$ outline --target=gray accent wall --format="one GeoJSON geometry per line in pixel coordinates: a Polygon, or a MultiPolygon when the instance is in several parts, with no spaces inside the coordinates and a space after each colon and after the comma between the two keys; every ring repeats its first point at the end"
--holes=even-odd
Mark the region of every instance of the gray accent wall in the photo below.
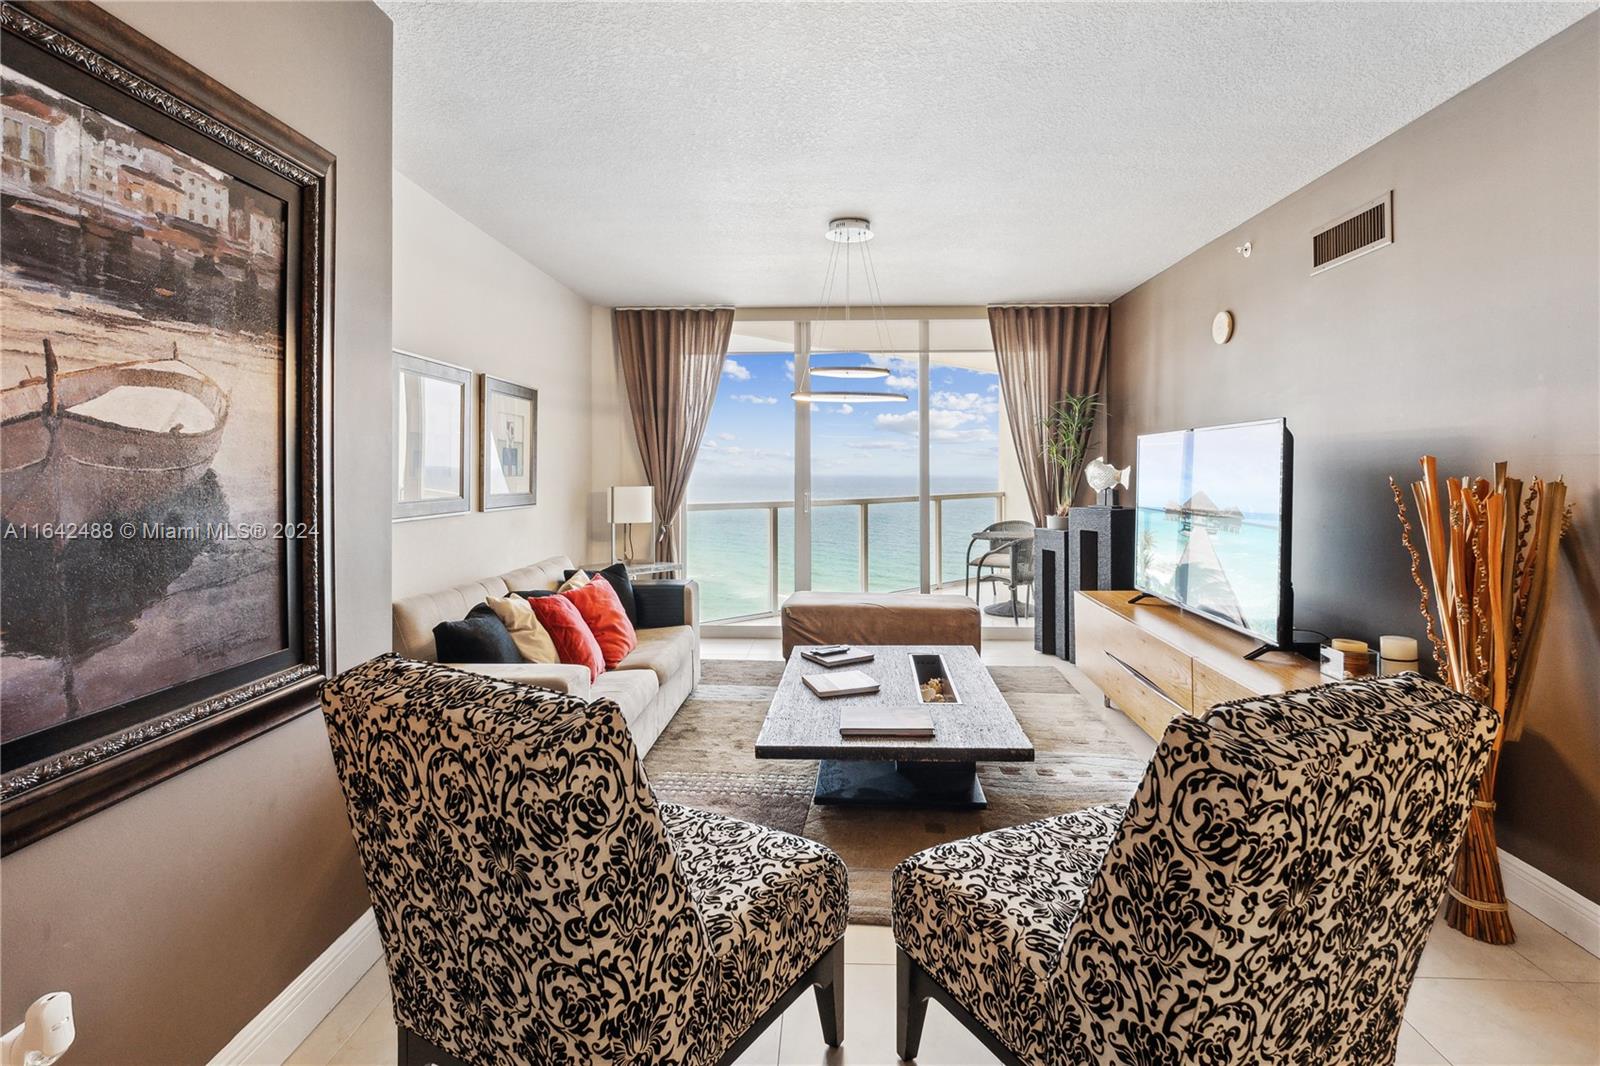
{"type": "MultiPolygon", "coordinates": [[[[0,1019],[16,1025],[35,996],[63,988],[74,995],[78,1039],[65,1060],[71,1063],[167,1066],[208,1061],[369,906],[320,714],[314,711],[5,858],[0,916],[5,938],[0,1019]]],[[[113,3],[104,4],[111,13],[335,153],[333,352],[334,655],[341,669],[388,650],[390,642],[390,379],[392,26],[371,3],[113,3]]]]}
{"type": "Polygon", "coordinates": [[[1509,459],[1514,476],[1565,476],[1576,526],[1564,546],[1526,733],[1504,756],[1499,821],[1502,847],[1592,899],[1600,899],[1600,14],[1589,17],[1126,294],[1113,304],[1109,458],[1130,463],[1138,433],[1283,415],[1295,436],[1294,574],[1297,622],[1337,635],[1424,634],[1386,478],[1411,479],[1421,454],[1437,454],[1443,474],[1491,474],[1494,460],[1509,459]],[[1394,191],[1394,244],[1313,277],[1309,273],[1311,232],[1390,189],[1394,191]],[[1237,317],[1233,342],[1218,347],[1209,336],[1212,317],[1225,308],[1237,317]],[[1234,252],[1248,239],[1250,259],[1234,252]]]}

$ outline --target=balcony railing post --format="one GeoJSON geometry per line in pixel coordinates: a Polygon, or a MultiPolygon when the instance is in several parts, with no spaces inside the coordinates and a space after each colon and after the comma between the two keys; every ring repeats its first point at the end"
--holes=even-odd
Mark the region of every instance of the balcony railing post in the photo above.
{"type": "Polygon", "coordinates": [[[943,558],[942,529],[942,512],[943,498],[939,496],[932,496],[932,503],[931,524],[933,566],[933,576],[932,587],[937,588],[943,584],[943,575],[942,562],[943,558]]]}
{"type": "Polygon", "coordinates": [[[776,613],[778,608],[779,586],[779,507],[775,504],[768,507],[768,532],[769,612],[776,613]]]}
{"type": "Polygon", "coordinates": [[[869,504],[863,501],[858,504],[858,562],[860,591],[865,592],[869,591],[869,574],[870,570],[869,555],[869,504]]]}

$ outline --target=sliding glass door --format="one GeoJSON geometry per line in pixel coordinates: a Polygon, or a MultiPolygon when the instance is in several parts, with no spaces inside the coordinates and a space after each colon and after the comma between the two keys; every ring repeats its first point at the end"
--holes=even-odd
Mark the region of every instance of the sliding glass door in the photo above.
{"type": "Polygon", "coordinates": [[[1003,420],[986,319],[857,318],[848,320],[738,319],[717,398],[692,478],[686,515],[686,564],[701,586],[703,620],[714,623],[768,617],[796,587],[837,592],[933,591],[942,585],[960,590],[972,534],[1005,516],[1003,420]]]}
{"type": "Polygon", "coordinates": [[[810,322],[802,332],[808,354],[803,387],[797,379],[797,394],[818,399],[796,403],[796,419],[810,422],[805,441],[797,438],[796,481],[797,498],[806,501],[797,538],[809,545],[809,588],[827,591],[893,591],[922,588],[919,379],[919,338],[922,324],[916,320],[855,321],[810,322]],[[839,393],[837,400],[821,399],[839,393]]]}

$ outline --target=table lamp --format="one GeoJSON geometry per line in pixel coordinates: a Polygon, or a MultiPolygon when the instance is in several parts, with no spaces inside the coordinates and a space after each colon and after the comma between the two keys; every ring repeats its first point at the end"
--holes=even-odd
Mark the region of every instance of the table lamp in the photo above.
{"type": "Polygon", "coordinates": [[[609,492],[609,520],[612,527],[611,562],[618,562],[617,543],[617,525],[624,525],[624,561],[631,561],[632,552],[631,525],[635,523],[653,523],[653,487],[648,485],[638,486],[612,486],[609,492]]]}

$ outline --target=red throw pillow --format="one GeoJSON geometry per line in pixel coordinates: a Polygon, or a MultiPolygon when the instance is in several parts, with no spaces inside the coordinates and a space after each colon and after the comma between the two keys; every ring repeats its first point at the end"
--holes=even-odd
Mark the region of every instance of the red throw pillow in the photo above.
{"type": "Polygon", "coordinates": [[[550,635],[561,663],[589,666],[592,683],[606,668],[606,661],[601,648],[577,606],[563,595],[533,597],[528,600],[540,624],[550,635]]]}
{"type": "Polygon", "coordinates": [[[615,668],[638,644],[637,635],[615,590],[608,581],[595,580],[582,587],[564,591],[560,595],[573,603],[597,641],[607,668],[615,668]]]}

